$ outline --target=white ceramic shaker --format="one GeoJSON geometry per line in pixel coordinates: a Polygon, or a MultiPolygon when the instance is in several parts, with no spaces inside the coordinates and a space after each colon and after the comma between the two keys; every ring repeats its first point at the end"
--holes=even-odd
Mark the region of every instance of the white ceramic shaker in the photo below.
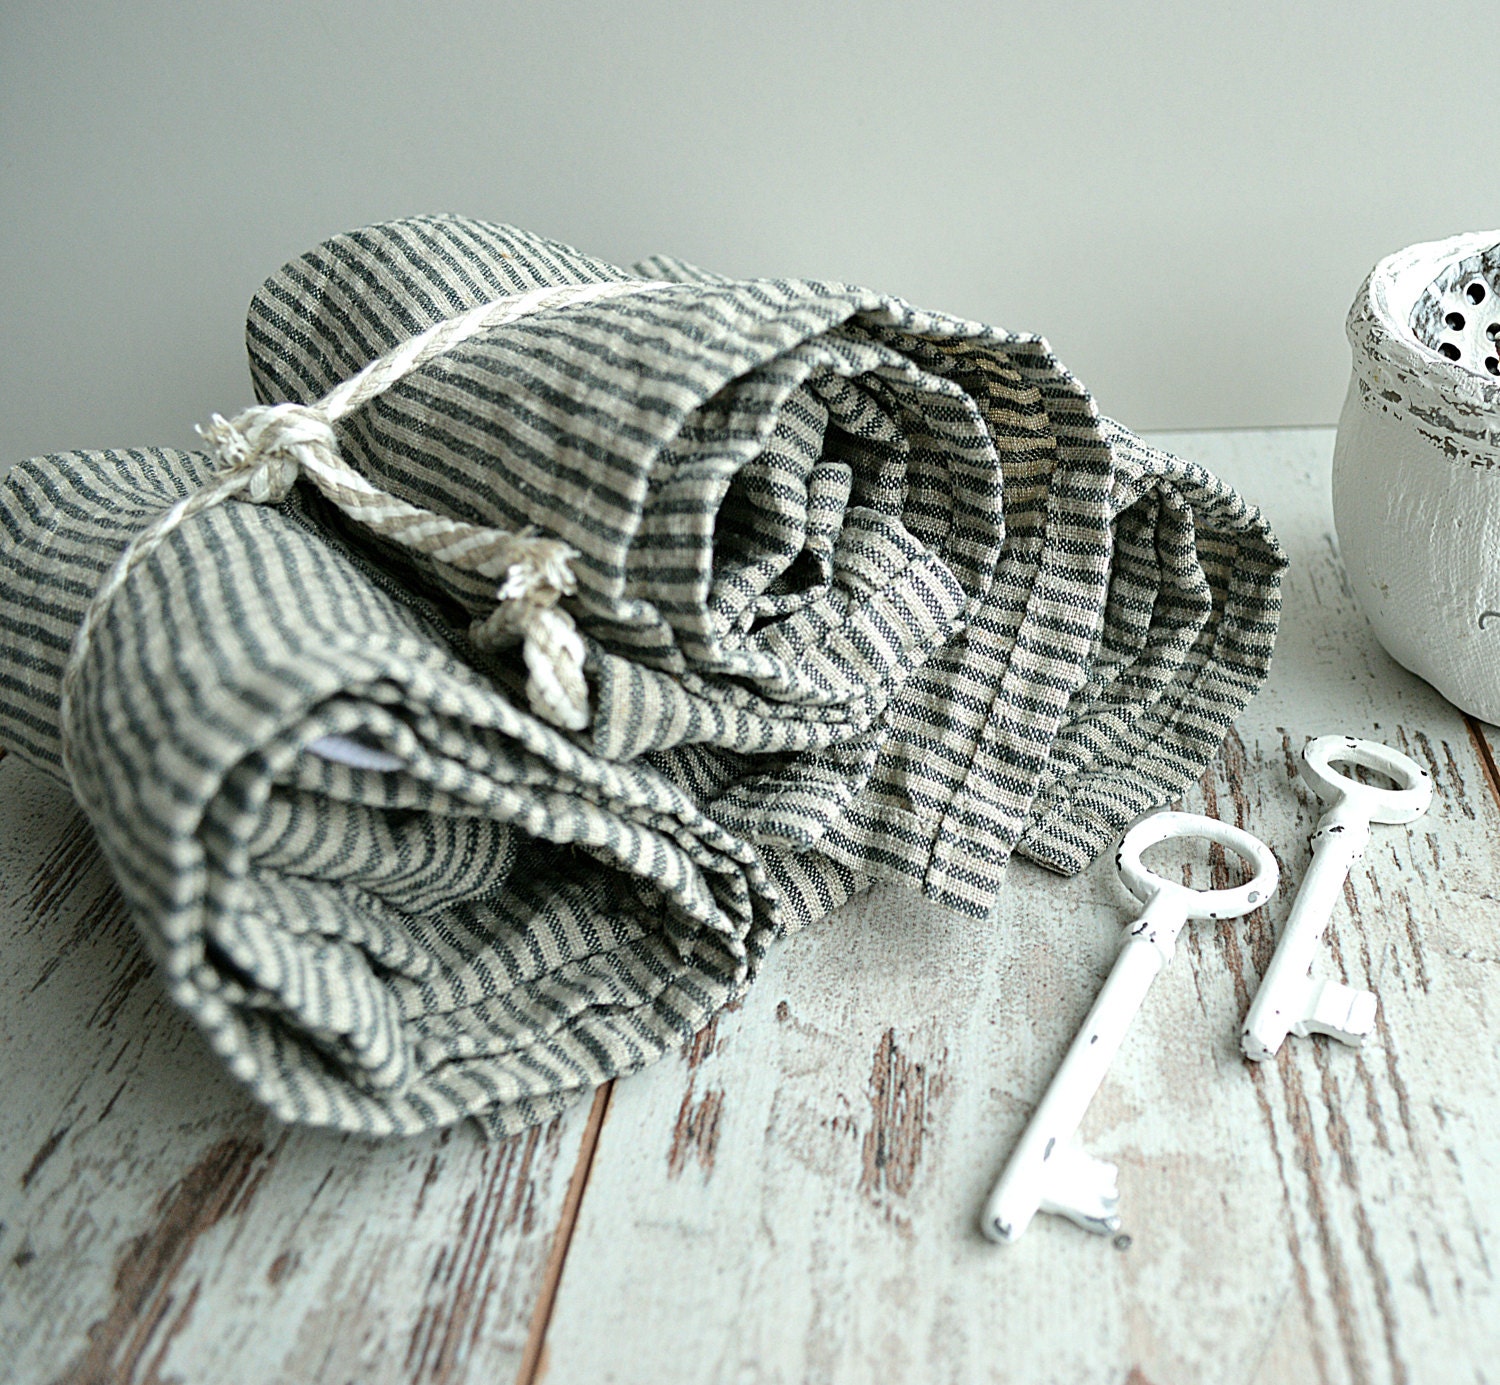
{"type": "Polygon", "coordinates": [[[1387,652],[1462,709],[1489,722],[1500,722],[1500,230],[1410,246],[1377,263],[1349,313],[1347,328],[1353,355],[1353,374],[1340,421],[1333,465],[1333,507],[1340,548],[1354,594],[1387,652]]]}

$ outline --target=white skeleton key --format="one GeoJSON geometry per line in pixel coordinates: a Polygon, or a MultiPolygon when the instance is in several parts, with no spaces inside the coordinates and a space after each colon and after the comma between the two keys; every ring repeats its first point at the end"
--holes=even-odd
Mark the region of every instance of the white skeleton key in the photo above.
{"type": "Polygon", "coordinates": [[[1431,802],[1432,786],[1429,774],[1407,756],[1382,745],[1345,736],[1324,736],[1308,742],[1303,751],[1300,775],[1327,806],[1311,838],[1313,856],[1272,959],[1246,1017],[1240,1042],[1245,1057],[1261,1062],[1274,1056],[1289,1032],[1301,1036],[1320,1032],[1349,1044],[1360,1044],[1374,1027],[1376,996],[1331,980],[1316,982],[1310,974],[1321,936],[1328,925],[1349,871],[1366,849],[1370,823],[1404,824],[1423,816],[1431,802]],[[1361,783],[1332,769],[1333,762],[1360,765],[1387,775],[1403,787],[1394,790],[1361,783]]]}
{"type": "Polygon", "coordinates": [[[1277,887],[1278,867],[1269,848],[1245,831],[1215,819],[1178,812],[1160,812],[1142,820],[1125,835],[1116,858],[1122,880],[1146,907],[1128,932],[1108,978],[989,1197],[982,1228],[993,1239],[1010,1242],[1020,1238],[1038,1211],[1063,1215],[1088,1230],[1104,1235],[1118,1230],[1116,1167],[1089,1156],[1073,1142],[1085,1113],[1158,971],[1172,958],[1178,934],[1190,918],[1234,918],[1259,907],[1277,887]],[[1202,837],[1227,847],[1255,866],[1255,878],[1233,890],[1199,891],[1165,879],[1142,866],[1141,855],[1149,846],[1176,837],[1202,837]]]}

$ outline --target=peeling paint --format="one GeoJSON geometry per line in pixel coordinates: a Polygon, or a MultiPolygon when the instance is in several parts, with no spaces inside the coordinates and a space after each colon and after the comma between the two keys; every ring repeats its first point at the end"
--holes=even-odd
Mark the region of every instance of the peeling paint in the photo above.
{"type": "Polygon", "coordinates": [[[1325,1276],[1338,1339],[1351,1378],[1360,1385],[1373,1380],[1354,1301],[1353,1283],[1337,1237],[1313,1127],[1312,1111],[1289,1045],[1277,1056],[1278,1070],[1282,1080],[1286,1114],[1295,1139],[1297,1165],[1303,1181],[1307,1209],[1311,1217],[1325,1276]]]}
{"type": "Polygon", "coordinates": [[[550,1168],[556,1160],[558,1120],[545,1127],[536,1127],[483,1149],[478,1180],[463,1202],[458,1228],[450,1244],[439,1247],[423,1293],[423,1306],[411,1331],[403,1364],[410,1377],[440,1385],[462,1378],[488,1316],[489,1303],[510,1269],[495,1253],[502,1234],[527,1222],[534,1197],[534,1170],[539,1161],[550,1168]]]}
{"type": "Polygon", "coordinates": [[[862,1139],[860,1188],[877,1206],[887,1206],[889,1198],[904,1199],[912,1193],[932,1117],[931,1106],[943,1089],[946,1049],[933,1064],[911,1061],[898,1045],[894,1028],[887,1028],[876,1047],[867,1091],[872,1120],[862,1139]]]}
{"type": "Polygon", "coordinates": [[[20,1178],[20,1187],[25,1191],[41,1169],[56,1150],[71,1128],[71,1124],[62,1127],[52,1133],[39,1148],[20,1178]]]}
{"type": "Polygon", "coordinates": [[[683,1052],[688,1080],[674,1123],[667,1154],[667,1172],[670,1179],[679,1178],[691,1162],[696,1161],[706,1178],[712,1174],[721,1126],[724,1098],[723,1088],[711,1087],[700,1099],[696,1099],[696,1086],[700,1070],[724,1046],[718,1035],[718,1024],[726,1011],[722,1011],[693,1037],[683,1052]]]}
{"type": "Polygon", "coordinates": [[[724,1096],[722,1089],[710,1089],[699,1102],[694,1103],[691,1086],[683,1099],[674,1128],[668,1158],[668,1177],[675,1178],[681,1176],[690,1161],[696,1159],[706,1177],[712,1174],[719,1139],[724,1096]]]}
{"type": "Polygon", "coordinates": [[[1409,1379],[1409,1373],[1400,1353],[1394,1298],[1389,1276],[1379,1253],[1369,1214],[1363,1203],[1358,1168],[1348,1124],[1343,1114],[1341,1094],[1326,1046],[1318,1045],[1313,1052],[1320,1073],[1324,1105],[1327,1115],[1325,1128],[1331,1145],[1337,1155],[1341,1179],[1352,1194],[1356,1236],[1374,1293],[1381,1321],[1390,1379],[1397,1385],[1404,1385],[1409,1379]]]}
{"type": "Polygon", "coordinates": [[[24,907],[28,920],[22,931],[26,934],[49,920],[91,873],[98,870],[100,883],[107,883],[102,857],[87,819],[81,810],[74,810],[67,818],[56,841],[35,867],[27,883],[24,907]]]}
{"type": "MultiPolygon", "coordinates": [[[[1257,1107],[1266,1130],[1273,1164],[1277,1172],[1283,1211],[1283,1227],[1294,1280],[1308,1333],[1317,1380],[1326,1385],[1332,1380],[1318,1325],[1318,1301],[1292,1209],[1292,1187],[1278,1126],[1268,1093],[1268,1065],[1248,1061],[1244,1066],[1248,1072],[1257,1107]]],[[[1239,1013],[1244,1015],[1251,1000],[1244,962],[1236,936],[1230,931],[1225,940],[1239,1013]]],[[[1273,1061],[1283,1081],[1293,1061],[1291,1046],[1285,1046],[1273,1061]]]]}
{"type": "Polygon", "coordinates": [[[289,1249],[281,1252],[274,1258],[267,1272],[267,1283],[273,1287],[277,1287],[300,1266],[301,1258],[300,1253],[295,1250],[289,1249]]]}
{"type": "MultiPolygon", "coordinates": [[[[265,1149],[259,1137],[249,1134],[228,1136],[211,1147],[157,1203],[155,1224],[127,1244],[117,1260],[112,1299],[107,1312],[88,1329],[88,1346],[58,1377],[59,1384],[84,1385],[135,1378],[157,1331],[175,1302],[180,1274],[199,1238],[224,1216],[254,1172],[265,1149]]],[[[187,1318],[179,1313],[170,1334],[180,1331],[187,1318]]]]}

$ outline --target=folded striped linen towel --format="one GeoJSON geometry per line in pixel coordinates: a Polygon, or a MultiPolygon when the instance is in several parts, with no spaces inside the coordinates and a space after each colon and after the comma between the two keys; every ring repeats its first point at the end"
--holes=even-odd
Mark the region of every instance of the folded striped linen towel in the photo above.
{"type": "Polygon", "coordinates": [[[0,740],[73,786],[169,987],[235,1073],[282,1118],[378,1134],[416,1131],[474,1115],[496,1135],[525,1128],[684,1040],[745,987],[770,944],[876,882],[903,882],[979,919],[990,915],[1014,850],[1064,872],[1082,869],[1135,815],[1174,796],[1199,773],[1267,672],[1285,559],[1259,512],[1201,468],[1151,448],[1103,417],[1039,338],[1008,334],[844,284],[727,280],[663,259],[626,271],[514,228],[443,215],[398,221],[333,238],[268,279],[248,315],[252,378],[260,401],[312,405],[374,361],[465,311],[561,285],[613,285],[610,295],[537,310],[476,330],[332,425],[341,459],[392,502],[507,534],[533,529],[571,555],[556,603],[582,652],[581,701],[559,713],[533,687],[529,649],[481,638],[507,608],[505,582],[373,532],[311,485],[201,508],[141,554],[101,606],[100,584],[146,525],[223,474],[226,455],[149,450],[62,454],[21,464],[0,487],[0,740]]]}

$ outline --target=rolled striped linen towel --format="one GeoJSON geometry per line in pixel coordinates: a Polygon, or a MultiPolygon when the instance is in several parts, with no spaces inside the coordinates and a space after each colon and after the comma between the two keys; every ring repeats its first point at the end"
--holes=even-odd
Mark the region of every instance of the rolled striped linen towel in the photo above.
{"type": "Polygon", "coordinates": [[[282,1118],[373,1133],[412,1132],[473,1115],[498,1135],[526,1127],[686,1038],[745,987],[772,939],[818,918],[873,882],[903,882],[980,919],[990,914],[1013,850],[1065,872],[1082,868],[1132,817],[1182,791],[1264,678],[1274,641],[1283,555],[1259,512],[1202,469],[1153,449],[1104,418],[1040,338],[1007,334],[843,284],[726,280],[662,259],[625,271],[520,230],[446,215],[410,219],[336,237],[280,270],[254,298],[247,330],[258,398],[307,403],[433,324],[492,300],[558,284],[639,283],[641,291],[539,312],[478,332],[337,424],[338,452],[375,487],[438,514],[513,532],[530,526],[570,547],[576,589],[561,601],[585,646],[587,724],[564,729],[530,710],[519,653],[479,647],[469,633],[496,606],[495,584],[373,536],[304,484],[276,505],[222,503],[185,520],[135,566],[78,650],[74,634],[105,574],[147,522],[213,478],[212,457],[163,450],[65,454],[21,464],[0,487],[0,740],[62,779],[66,737],[72,783],[169,987],[235,1073],[282,1118]],[[78,665],[63,727],[58,698],[70,651],[78,665]]]}

